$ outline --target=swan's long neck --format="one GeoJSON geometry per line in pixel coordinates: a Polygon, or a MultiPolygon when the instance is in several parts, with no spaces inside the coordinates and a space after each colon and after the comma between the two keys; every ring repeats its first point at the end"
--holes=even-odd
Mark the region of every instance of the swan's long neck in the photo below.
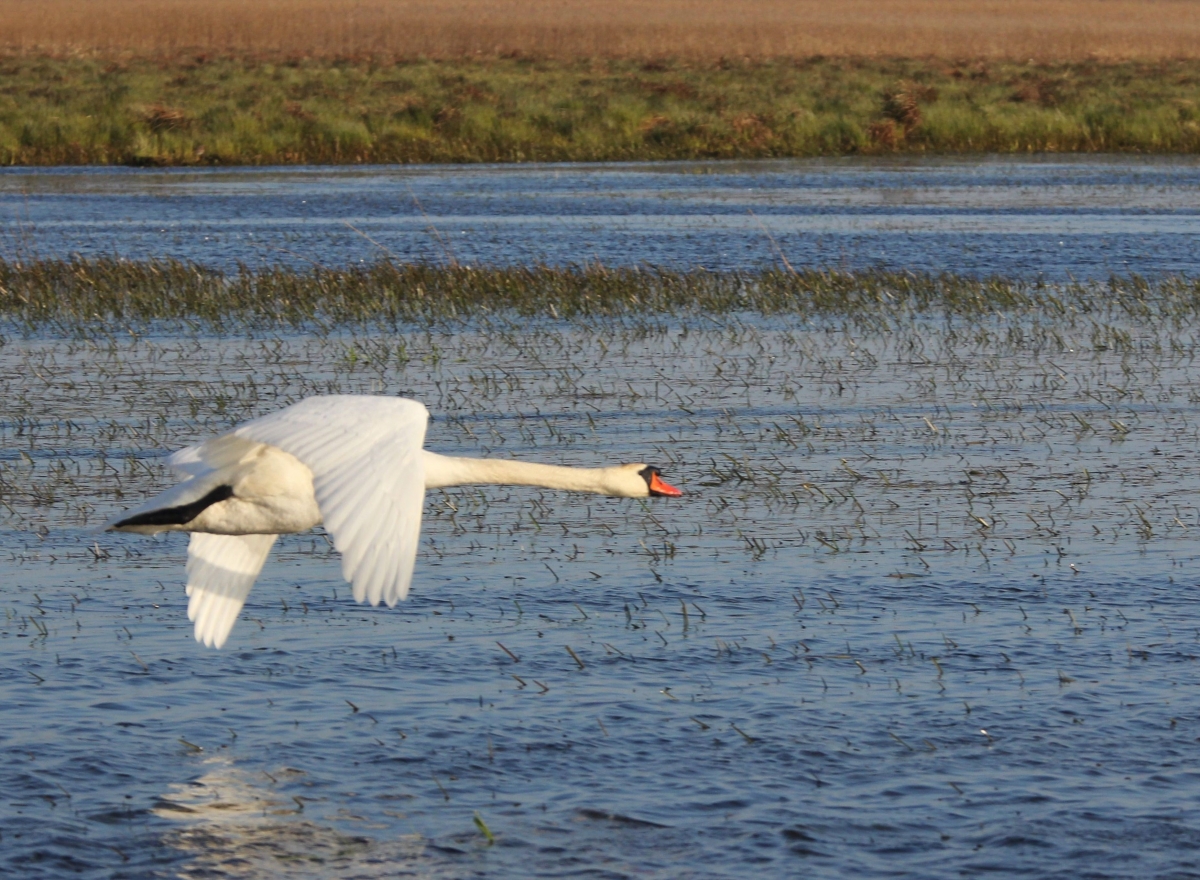
{"type": "Polygon", "coordinates": [[[425,451],[424,456],[426,489],[476,484],[514,485],[533,486],[571,491],[613,495],[626,494],[620,490],[614,473],[617,468],[581,468],[557,466],[500,459],[482,459],[445,456],[425,451]]]}

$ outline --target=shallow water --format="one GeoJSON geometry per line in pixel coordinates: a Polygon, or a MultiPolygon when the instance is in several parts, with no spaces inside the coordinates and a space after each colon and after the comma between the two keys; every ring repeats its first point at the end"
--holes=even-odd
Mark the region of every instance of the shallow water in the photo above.
{"type": "Polygon", "coordinates": [[[601,262],[610,265],[654,264],[678,268],[740,269],[770,265],[867,267],[1027,278],[1106,280],[1111,275],[1182,273],[1196,275],[1200,266],[1200,164],[1190,158],[1041,157],[1032,159],[832,160],[630,165],[563,165],[171,170],[95,169],[0,169],[0,247],[7,256],[117,255],[135,259],[173,257],[226,268],[238,265],[336,265],[380,259],[500,264],[601,262]]]}
{"type": "Polygon", "coordinates": [[[153,336],[92,341],[10,337],[0,351],[3,528],[0,532],[2,864],[22,877],[246,877],[507,876],[714,877],[822,875],[1190,876],[1200,873],[1200,789],[1193,760],[1200,741],[1197,402],[1194,328],[1180,326],[911,321],[886,332],[736,315],[713,320],[479,326],[399,335],[153,336]],[[355,606],[319,533],[283,539],[222,652],[193,642],[182,589],[185,540],[89,533],[88,527],[164,484],[164,452],[317,391],[405,393],[431,406],[430,449],[580,463],[650,459],[689,494],[648,503],[496,488],[430,492],[412,598],[394,609],[355,606]]]}

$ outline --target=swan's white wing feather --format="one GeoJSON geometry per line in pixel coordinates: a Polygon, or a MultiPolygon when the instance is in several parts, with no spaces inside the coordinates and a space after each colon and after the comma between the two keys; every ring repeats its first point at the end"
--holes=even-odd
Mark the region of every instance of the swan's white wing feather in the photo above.
{"type": "Polygon", "coordinates": [[[248,455],[254,451],[259,444],[233,433],[227,433],[195,445],[179,450],[168,457],[167,462],[170,467],[182,476],[197,476],[238,464],[248,455]]]}
{"type": "Polygon", "coordinates": [[[198,444],[174,452],[168,457],[167,461],[172,470],[181,476],[196,476],[207,472],[213,469],[203,459],[202,449],[204,444],[198,444]]]}
{"type": "Polygon", "coordinates": [[[187,569],[188,616],[195,624],[195,639],[207,646],[219,648],[224,644],[277,536],[261,534],[233,536],[193,532],[189,543],[187,569]]]}
{"type": "Polygon", "coordinates": [[[407,595],[418,546],[424,492],[423,442],[429,414],[423,404],[407,399],[369,396],[341,395],[309,398],[277,412],[242,425],[234,432],[236,436],[278,447],[296,457],[312,471],[316,498],[325,526],[342,556],[343,573],[357,601],[393,605],[407,595]]]}

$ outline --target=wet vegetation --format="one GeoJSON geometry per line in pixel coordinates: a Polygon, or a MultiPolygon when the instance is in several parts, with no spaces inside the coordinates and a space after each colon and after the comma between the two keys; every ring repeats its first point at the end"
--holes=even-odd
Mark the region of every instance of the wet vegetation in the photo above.
{"type": "Polygon", "coordinates": [[[139,262],[103,259],[0,261],[0,314],[12,328],[48,328],[70,334],[139,329],[163,321],[209,330],[274,326],[326,330],[344,326],[396,326],[495,316],[540,316],[555,319],[626,316],[652,322],[665,315],[717,315],[739,312],[794,315],[804,318],[846,318],[864,326],[895,327],[920,314],[951,319],[1042,316],[1050,323],[1121,319],[1152,323],[1166,320],[1189,323],[1200,317],[1200,282],[1174,275],[1158,279],[1114,278],[1105,283],[1046,284],[1042,282],[877,270],[852,271],[780,268],[746,272],[678,271],[651,267],[613,268],[597,265],[570,267],[485,267],[380,262],[359,268],[315,268],[307,272],[283,268],[242,269],[234,274],[171,260],[139,262]]]}
{"type": "Polygon", "coordinates": [[[195,54],[181,58],[10,56],[0,61],[0,163],[31,165],[70,164],[184,165],[663,160],[908,153],[1138,152],[1194,153],[1200,150],[1200,60],[1036,62],[859,59],[567,60],[508,58],[443,61],[195,54]]]}

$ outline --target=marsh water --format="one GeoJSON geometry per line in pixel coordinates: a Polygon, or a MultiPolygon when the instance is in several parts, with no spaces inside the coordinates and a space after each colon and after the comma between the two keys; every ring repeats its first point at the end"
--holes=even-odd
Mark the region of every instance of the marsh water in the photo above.
{"type": "MultiPolygon", "coordinates": [[[[1152,320],[1099,308],[1093,313],[963,316],[896,313],[865,321],[732,314],[531,322],[505,319],[390,330],[248,331],[220,337],[192,328],[95,329],[68,337],[6,329],[0,350],[0,607],[0,756],[0,866],[19,877],[523,877],[964,876],[1200,876],[1200,467],[1196,322],[1152,320]],[[576,464],[647,459],[687,493],[682,499],[612,500],[502,487],[429,492],[412,596],[393,609],[356,606],[321,532],[281,540],[223,651],[204,650],[192,638],[183,591],[186,540],[95,533],[105,518],[167,484],[166,452],[312,393],[403,393],[430,405],[429,448],[454,454],[511,456],[576,464]]],[[[1189,174],[1188,166],[1110,163],[1126,177],[1189,174]]],[[[1146,243],[1144,254],[1186,251],[1165,234],[1146,243]]],[[[1189,223],[1182,202],[1154,222],[1189,223]]],[[[971,176],[962,162],[920,173],[971,176]]],[[[1044,262],[1038,269],[1058,278],[1076,270],[1044,262]]],[[[1178,195],[1147,188],[1144,203],[1178,195]]]]}
{"type": "Polygon", "coordinates": [[[485,264],[649,264],[679,268],[740,269],[771,265],[865,267],[1017,277],[1104,279],[1111,275],[1195,273],[1200,265],[1200,164],[1192,159],[1053,157],[1037,159],[947,160],[837,160],[629,165],[163,170],[104,169],[0,170],[0,217],[5,251],[25,258],[112,255],[138,259],[172,257],[228,268],[238,265],[338,266],[383,258],[485,264]]]}

